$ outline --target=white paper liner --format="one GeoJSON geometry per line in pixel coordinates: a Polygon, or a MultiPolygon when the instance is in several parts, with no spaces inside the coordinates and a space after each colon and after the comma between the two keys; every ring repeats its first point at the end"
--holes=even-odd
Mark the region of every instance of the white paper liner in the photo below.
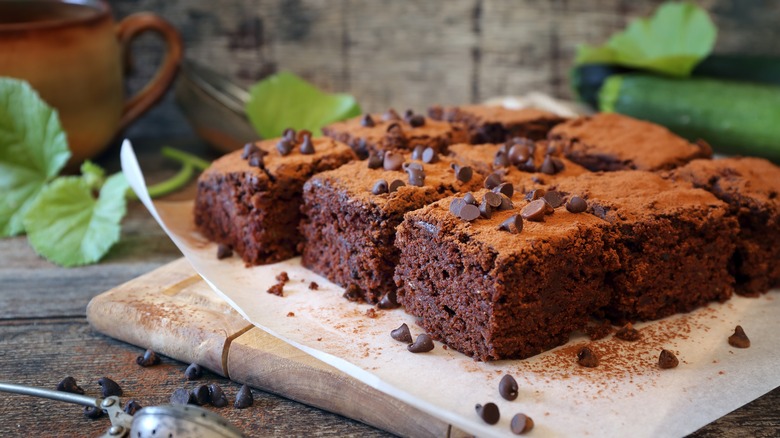
{"type": "Polygon", "coordinates": [[[777,290],[756,299],[736,296],[724,304],[714,304],[691,313],[635,326],[643,333],[640,341],[631,343],[609,336],[593,343],[583,334],[573,336],[568,344],[530,359],[481,363],[436,343],[436,349],[426,354],[411,354],[403,344],[390,339],[389,332],[405,321],[415,336],[423,331],[404,310],[379,311],[374,319],[365,314],[373,306],[348,302],[342,296],[344,290],[302,267],[298,258],[276,264],[247,268],[238,257],[217,261],[216,245],[205,240],[194,228],[191,203],[152,203],[130,142],[126,140],[121,149],[122,170],[139,198],[204,280],[246,319],[258,327],[367,384],[477,436],[512,436],[509,425],[512,416],[522,411],[536,422],[530,436],[679,436],[690,433],[780,385],[780,368],[777,364],[780,341],[778,334],[780,309],[777,290]],[[497,426],[486,425],[475,413],[474,404],[492,402],[498,405],[502,416],[497,426]],[[521,387],[516,401],[502,400],[497,389],[501,376],[512,373],[521,387]],[[576,351],[587,343],[601,358],[598,368],[583,368],[576,363],[576,351]],[[736,324],[742,325],[753,344],[747,349],[735,349],[726,342],[736,324]],[[676,353],[681,363],[676,369],[660,370],[656,364],[662,347],[676,353]],[[291,279],[284,288],[284,298],[266,292],[281,271],[286,271],[291,279]],[[319,291],[308,290],[311,280],[319,284],[319,291]]]}

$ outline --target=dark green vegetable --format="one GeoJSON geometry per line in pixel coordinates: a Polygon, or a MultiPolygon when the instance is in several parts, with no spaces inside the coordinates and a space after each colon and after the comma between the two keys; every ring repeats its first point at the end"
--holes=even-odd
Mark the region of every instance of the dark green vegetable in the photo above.
{"type": "Polygon", "coordinates": [[[760,156],[780,162],[780,87],[765,85],[700,78],[676,79],[640,74],[610,76],[602,87],[599,97],[600,111],[615,112],[658,123],[691,140],[703,139],[712,145],[716,152],[760,156]]]}
{"type": "Polygon", "coordinates": [[[780,85],[780,58],[767,56],[721,55],[713,55],[706,58],[699,64],[695,68],[692,73],[693,76],[700,76],[714,78],[727,79],[739,81],[780,85]]]}

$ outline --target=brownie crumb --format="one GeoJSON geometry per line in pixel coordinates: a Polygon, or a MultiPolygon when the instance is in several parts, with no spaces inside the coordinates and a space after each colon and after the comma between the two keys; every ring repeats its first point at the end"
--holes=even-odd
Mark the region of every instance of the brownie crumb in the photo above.
{"type": "Polygon", "coordinates": [[[582,347],[577,354],[577,360],[578,364],[585,367],[592,368],[598,366],[599,362],[598,358],[589,347],[582,347]]]}
{"type": "Polygon", "coordinates": [[[634,328],[630,322],[627,323],[615,333],[615,337],[622,340],[632,342],[639,340],[641,336],[639,331],[634,328]]]}
{"type": "Polygon", "coordinates": [[[315,291],[319,289],[319,284],[313,281],[309,284],[308,288],[311,290],[315,290],[315,291]]]}
{"type": "Polygon", "coordinates": [[[275,284],[266,291],[270,294],[275,295],[280,297],[284,297],[283,292],[284,283],[280,282],[280,283],[275,284]]]}
{"type": "Polygon", "coordinates": [[[289,317],[294,317],[295,315],[295,313],[293,312],[288,312],[286,316],[289,317]]]}
{"type": "Polygon", "coordinates": [[[669,369],[674,368],[678,366],[679,362],[674,353],[668,350],[663,349],[659,356],[658,364],[659,368],[664,369],[669,369]]]}
{"type": "Polygon", "coordinates": [[[232,248],[228,245],[223,244],[219,244],[217,248],[217,259],[221,260],[232,256],[233,254],[232,248]]]}
{"type": "Polygon", "coordinates": [[[282,271],[282,272],[278,274],[275,278],[277,281],[283,284],[289,282],[289,277],[286,271],[282,271]]]}
{"type": "Polygon", "coordinates": [[[728,343],[732,346],[738,348],[750,348],[750,341],[743,329],[740,325],[736,325],[734,333],[728,339],[728,343]]]}
{"type": "Polygon", "coordinates": [[[373,308],[369,308],[368,310],[367,308],[365,315],[369,318],[376,318],[378,315],[375,309],[373,308]]]}
{"type": "Polygon", "coordinates": [[[532,419],[526,415],[521,413],[517,413],[512,419],[510,425],[511,431],[515,434],[519,435],[524,434],[532,430],[534,426],[534,423],[532,419]]]}
{"type": "Polygon", "coordinates": [[[478,404],[475,406],[475,410],[482,420],[489,424],[494,425],[499,421],[500,417],[500,412],[498,406],[491,402],[489,402],[484,405],[478,404]]]}
{"type": "Polygon", "coordinates": [[[598,340],[603,338],[609,335],[612,331],[612,327],[609,321],[605,320],[595,324],[589,325],[584,329],[586,333],[592,341],[598,340]]]}

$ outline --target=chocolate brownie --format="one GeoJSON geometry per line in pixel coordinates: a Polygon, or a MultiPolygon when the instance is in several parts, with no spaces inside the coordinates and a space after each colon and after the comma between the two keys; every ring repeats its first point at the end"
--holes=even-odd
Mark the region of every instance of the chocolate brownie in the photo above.
{"type": "MultiPolygon", "coordinates": [[[[616,251],[605,244],[610,223],[586,213],[572,213],[562,204],[540,217],[529,215],[527,220],[517,219],[536,206],[527,203],[519,193],[512,198],[513,206],[491,210],[486,216],[473,215],[473,207],[457,196],[444,199],[426,207],[406,214],[397,234],[396,245],[401,252],[394,278],[400,289],[398,298],[407,312],[420,318],[419,323],[432,336],[463,353],[483,361],[528,357],[567,342],[570,332],[584,327],[589,315],[609,302],[608,289],[602,287],[607,271],[617,269],[616,251]]],[[[480,207],[492,193],[482,190],[473,194],[480,207]]],[[[548,205],[539,199],[536,204],[548,205]]]]}
{"type": "Polygon", "coordinates": [[[736,292],[742,295],[754,296],[780,286],[780,168],[766,160],[758,158],[728,158],[713,160],[695,160],[686,165],[671,172],[669,176],[673,179],[687,181],[712,193],[729,205],[731,214],[739,220],[740,228],[736,251],[731,260],[730,268],[736,279],[736,292]]]}
{"type": "Polygon", "coordinates": [[[593,171],[603,170],[608,171],[633,169],[653,171],[673,169],[697,158],[709,158],[712,154],[711,148],[704,142],[692,143],[674,134],[662,126],[614,113],[600,113],[592,116],[577,118],[555,126],[548,134],[552,144],[560,148],[566,157],[593,171]]]}
{"type": "Polygon", "coordinates": [[[468,130],[470,143],[474,144],[493,143],[500,143],[515,137],[528,138],[534,140],[544,139],[552,127],[564,121],[564,118],[548,111],[530,108],[522,109],[509,109],[502,106],[481,105],[477,104],[452,107],[433,106],[428,111],[430,117],[439,120],[464,124],[468,130]]]}
{"type": "Polygon", "coordinates": [[[438,156],[436,162],[430,163],[412,159],[411,155],[389,152],[377,163],[372,159],[352,163],[335,170],[316,175],[304,185],[303,219],[300,227],[304,238],[302,264],[308,268],[347,288],[350,296],[374,303],[388,293],[396,291],[391,277],[400,252],[393,246],[397,225],[403,220],[403,214],[455,193],[480,189],[484,179],[476,173],[470,174],[463,169],[456,173],[451,166],[451,159],[438,156]]]}
{"type": "Polygon", "coordinates": [[[362,160],[372,153],[376,153],[384,151],[412,151],[416,146],[431,147],[439,153],[445,153],[449,144],[466,142],[468,136],[464,126],[436,120],[408,111],[401,116],[393,110],[389,110],[384,114],[367,114],[344,121],[334,123],[322,128],[323,133],[328,136],[351,146],[362,160]]]}
{"type": "Polygon", "coordinates": [[[280,261],[294,256],[301,237],[298,231],[303,183],[315,173],[336,168],[356,158],[352,150],[346,145],[328,138],[301,139],[299,143],[292,133],[289,138],[269,140],[247,145],[244,149],[225,155],[214,162],[199,178],[194,210],[196,226],[207,238],[230,247],[239,254],[247,264],[262,264],[280,261]]]}
{"type": "Polygon", "coordinates": [[[494,173],[500,176],[501,181],[512,183],[517,191],[524,193],[530,190],[546,186],[559,178],[573,176],[588,172],[585,168],[557,154],[553,151],[548,151],[547,142],[543,141],[533,142],[520,139],[508,141],[502,144],[489,144],[477,145],[459,144],[450,146],[450,155],[458,164],[471,166],[480,173],[487,175],[494,173]]]}
{"type": "Polygon", "coordinates": [[[604,310],[607,316],[614,320],[650,320],[692,310],[711,301],[726,301],[733,292],[733,278],[728,271],[728,262],[734,250],[738,226],[735,220],[728,216],[728,206],[707,191],[694,188],[690,183],[669,181],[655,173],[642,171],[617,171],[604,173],[590,173],[556,181],[552,188],[566,194],[579,196],[587,200],[587,211],[613,224],[609,246],[616,249],[620,257],[621,268],[609,274],[606,286],[613,289],[612,301],[604,310]]]}

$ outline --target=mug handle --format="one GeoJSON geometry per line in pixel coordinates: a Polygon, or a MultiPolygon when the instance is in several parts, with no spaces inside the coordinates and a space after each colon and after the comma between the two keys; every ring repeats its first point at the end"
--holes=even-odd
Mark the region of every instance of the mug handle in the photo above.
{"type": "Polygon", "coordinates": [[[146,31],[153,31],[159,34],[165,41],[167,48],[166,54],[160,66],[154,76],[140,91],[125,102],[121,116],[118,131],[124,130],[133,121],[148,110],[161,99],[175,78],[183,55],[183,43],[179,32],[167,21],[151,13],[142,12],[130,15],[117,24],[116,31],[123,53],[127,53],[130,44],[137,36],[146,31]]]}

